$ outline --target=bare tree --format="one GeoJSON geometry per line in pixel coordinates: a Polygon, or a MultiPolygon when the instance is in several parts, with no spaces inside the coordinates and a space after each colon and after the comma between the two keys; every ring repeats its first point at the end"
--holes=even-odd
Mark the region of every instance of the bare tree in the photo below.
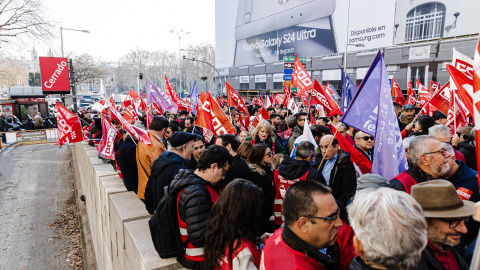
{"type": "Polygon", "coordinates": [[[29,68],[26,63],[22,63],[21,60],[9,57],[0,57],[0,88],[7,88],[14,85],[19,86],[23,86],[27,85],[27,77],[29,68]]]}
{"type": "Polygon", "coordinates": [[[75,75],[75,81],[77,84],[82,83],[94,83],[99,82],[100,79],[105,77],[109,74],[106,69],[100,68],[99,64],[95,61],[91,55],[87,54],[83,54],[73,59],[73,64],[75,75]]]}
{"type": "Polygon", "coordinates": [[[45,20],[44,15],[43,4],[41,0],[0,0],[0,43],[4,42],[8,42],[12,40],[19,40],[24,37],[28,37],[34,39],[38,39],[45,40],[49,38],[53,35],[51,31],[53,23],[45,20]]]}

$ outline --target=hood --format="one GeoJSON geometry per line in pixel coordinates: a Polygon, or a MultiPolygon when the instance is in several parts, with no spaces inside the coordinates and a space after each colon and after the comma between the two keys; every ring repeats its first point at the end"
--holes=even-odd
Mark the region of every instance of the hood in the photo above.
{"type": "Polygon", "coordinates": [[[177,175],[176,175],[174,180],[171,183],[169,187],[169,191],[170,193],[175,192],[182,189],[188,185],[193,184],[205,185],[209,185],[209,182],[206,181],[200,177],[195,174],[194,175],[194,171],[181,169],[177,175]]]}
{"type": "Polygon", "coordinates": [[[460,142],[458,148],[464,148],[469,151],[475,152],[475,147],[472,142],[473,141],[462,141],[464,142],[460,142]]]}
{"type": "Polygon", "coordinates": [[[297,160],[287,156],[285,156],[281,163],[279,167],[279,172],[281,176],[288,180],[298,179],[300,177],[310,170],[312,168],[311,166],[307,161],[303,160],[297,160]]]}
{"type": "Polygon", "coordinates": [[[161,172],[166,166],[170,166],[172,164],[179,163],[183,163],[187,166],[187,162],[184,158],[177,154],[173,152],[169,151],[166,151],[160,155],[157,159],[156,161],[157,171],[161,172]]]}
{"type": "MultiPolygon", "coordinates": [[[[262,166],[255,164],[251,163],[247,163],[251,171],[260,174],[262,176],[264,176],[268,173],[264,170],[267,169],[269,168],[267,167],[263,168],[262,166]]],[[[270,165],[266,165],[266,166],[270,166],[270,169],[273,170],[273,166],[271,163],[270,165]]]]}

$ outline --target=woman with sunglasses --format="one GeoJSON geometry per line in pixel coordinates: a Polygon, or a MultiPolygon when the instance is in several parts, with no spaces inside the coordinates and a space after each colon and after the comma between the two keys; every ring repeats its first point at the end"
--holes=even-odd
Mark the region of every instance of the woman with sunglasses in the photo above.
{"type": "Polygon", "coordinates": [[[273,232],[276,228],[273,217],[273,209],[275,194],[275,190],[273,182],[274,177],[273,166],[273,154],[271,149],[265,143],[255,144],[247,160],[247,163],[251,171],[251,181],[261,188],[263,193],[262,216],[260,224],[262,231],[267,232],[273,232]]]}
{"type": "Polygon", "coordinates": [[[257,125],[254,131],[252,132],[252,136],[245,139],[245,141],[250,142],[255,145],[255,144],[262,143],[266,144],[271,150],[274,156],[276,153],[287,154],[285,149],[276,137],[272,126],[270,122],[266,120],[261,120],[257,125]]]}

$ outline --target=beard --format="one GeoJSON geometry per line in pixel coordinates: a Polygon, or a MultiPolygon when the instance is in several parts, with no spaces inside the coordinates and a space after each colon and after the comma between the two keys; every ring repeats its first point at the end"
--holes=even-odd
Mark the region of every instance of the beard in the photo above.
{"type": "Polygon", "coordinates": [[[440,163],[433,159],[432,162],[431,168],[434,173],[439,177],[442,177],[448,174],[450,170],[451,166],[447,159],[446,162],[440,163]]]}
{"type": "Polygon", "coordinates": [[[452,236],[456,236],[460,235],[460,233],[456,233],[444,234],[438,231],[433,224],[429,223],[429,225],[427,229],[427,234],[428,240],[435,244],[440,245],[444,245],[453,247],[459,244],[460,240],[451,240],[447,237],[452,236]]]}

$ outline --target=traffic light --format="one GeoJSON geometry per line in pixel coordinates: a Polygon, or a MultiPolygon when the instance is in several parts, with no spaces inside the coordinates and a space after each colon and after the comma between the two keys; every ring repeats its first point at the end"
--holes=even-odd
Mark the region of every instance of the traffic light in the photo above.
{"type": "Polygon", "coordinates": [[[143,78],[143,73],[139,73],[139,79],[142,80],[143,78]]]}

